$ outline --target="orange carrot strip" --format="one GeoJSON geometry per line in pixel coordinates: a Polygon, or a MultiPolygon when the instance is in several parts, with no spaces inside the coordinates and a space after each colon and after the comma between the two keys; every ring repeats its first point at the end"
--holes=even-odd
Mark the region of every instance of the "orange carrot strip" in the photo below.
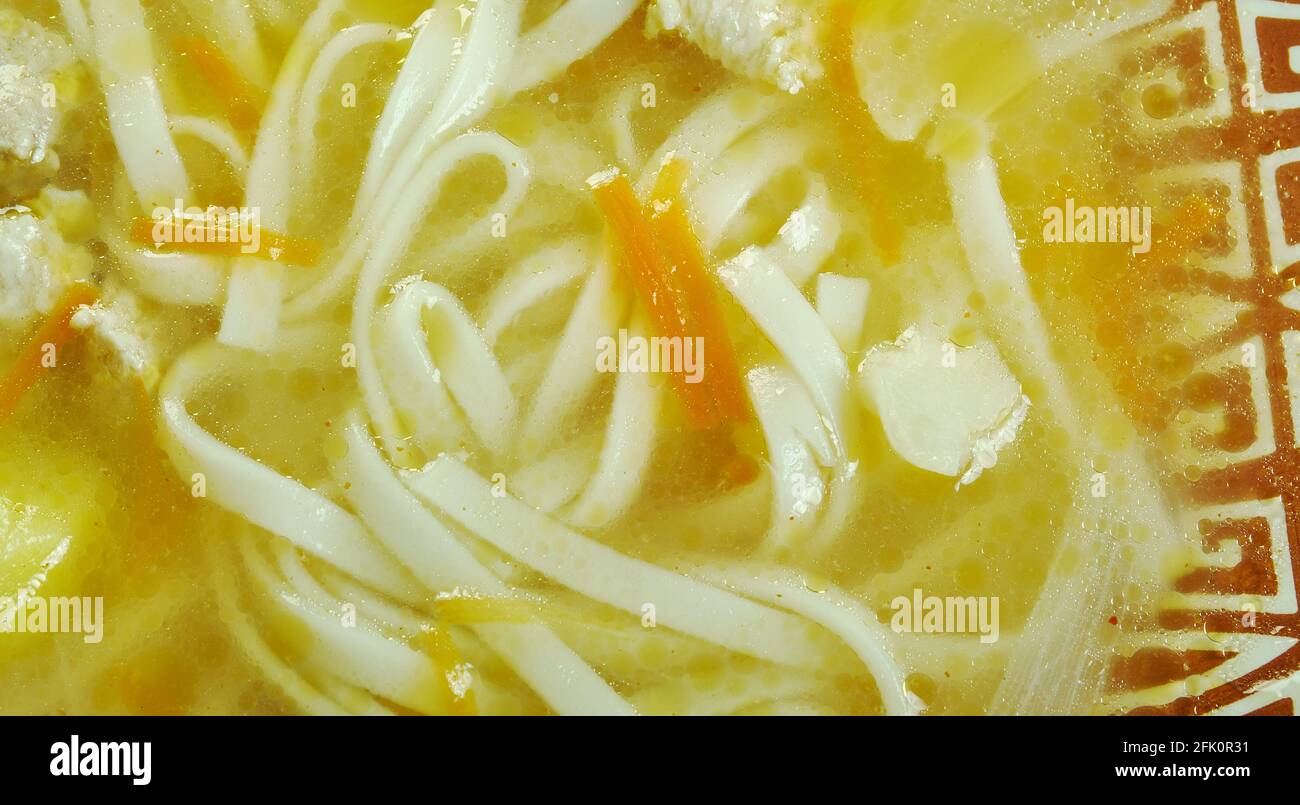
{"type": "Polygon", "coordinates": [[[648,221],[627,178],[620,175],[611,181],[595,188],[593,192],[619,246],[625,267],[629,273],[639,297],[647,307],[655,324],[666,331],[673,332],[681,327],[677,293],[663,267],[663,258],[648,221]]]}
{"type": "Polygon", "coordinates": [[[703,356],[706,382],[694,384],[697,391],[705,396],[721,421],[746,421],[749,413],[747,396],[738,364],[700,243],[693,232],[681,193],[686,171],[686,163],[673,159],[661,171],[656,190],[672,194],[652,200],[651,224],[665,257],[668,271],[684,294],[689,321],[685,323],[686,332],[701,336],[705,347],[703,356]]]}
{"type": "MultiPolygon", "coordinates": [[[[662,336],[683,336],[687,320],[684,300],[680,291],[673,283],[650,223],[626,176],[618,175],[612,180],[595,188],[594,195],[620,248],[625,269],[629,274],[638,297],[649,312],[653,329],[662,336]]],[[[703,384],[686,384],[683,374],[673,373],[673,380],[690,421],[695,427],[708,428],[719,420],[711,406],[690,386],[703,384]]]]}
{"type": "Polygon", "coordinates": [[[44,359],[49,350],[53,348],[57,360],[58,351],[75,337],[78,332],[70,326],[72,317],[81,306],[93,304],[99,297],[98,291],[86,283],[74,283],[63,295],[40,327],[26,345],[0,383],[0,421],[7,419],[17,408],[24,396],[39,380],[46,370],[44,359]]]}
{"type": "Polygon", "coordinates": [[[228,118],[237,129],[243,132],[251,132],[257,128],[266,99],[264,93],[245,79],[231,63],[224,53],[212,43],[200,37],[182,37],[175,40],[174,47],[179,53],[188,58],[211,87],[225,107],[228,118]]]}
{"type": "Polygon", "coordinates": [[[638,202],[629,181],[621,175],[595,188],[594,195],[617,241],[638,297],[649,311],[653,327],[660,336],[704,339],[704,376],[700,383],[689,383],[685,373],[673,372],[672,379],[691,425],[704,430],[732,420],[744,421],[748,416],[743,387],[729,337],[698,242],[694,238],[679,195],[685,167],[669,164],[662,174],[650,206],[661,211],[649,214],[638,202]]]}
{"type": "Polygon", "coordinates": [[[852,59],[852,25],[855,3],[840,0],[832,6],[828,29],[827,58],[828,73],[832,86],[841,97],[840,109],[855,147],[849,157],[855,170],[859,193],[867,207],[871,222],[872,237],[888,266],[897,263],[901,256],[902,232],[893,215],[885,195],[879,188],[882,171],[874,152],[880,145],[879,136],[872,136],[876,129],[869,110],[861,97],[852,59]]]}
{"type": "MultiPolygon", "coordinates": [[[[155,239],[156,222],[148,218],[138,218],[133,221],[130,231],[131,240],[137,244],[153,246],[161,251],[173,251],[231,257],[251,257],[293,265],[310,266],[318,263],[322,252],[320,244],[313,240],[285,235],[264,229],[258,229],[258,248],[252,252],[245,252],[246,245],[241,239],[237,224],[220,225],[216,220],[206,219],[197,222],[202,230],[195,242],[179,242],[168,238],[160,242],[155,239]]],[[[187,221],[179,225],[190,229],[195,222],[187,221]]]]}
{"type": "MultiPolygon", "coordinates": [[[[679,159],[671,158],[661,166],[645,212],[651,219],[653,236],[659,246],[666,274],[673,282],[673,287],[679,298],[680,309],[676,318],[680,321],[680,332],[701,337],[707,345],[711,340],[693,319],[684,274],[678,274],[677,259],[666,250],[669,245],[655,223],[656,209],[666,211],[675,204],[680,204],[680,198],[688,173],[687,163],[679,159]]],[[[692,426],[702,430],[714,427],[724,420],[723,408],[703,382],[694,384],[678,382],[677,391],[685,406],[692,426]]],[[[698,358],[704,361],[704,376],[711,378],[709,363],[711,349],[706,346],[705,355],[698,358]]]]}
{"type": "Polygon", "coordinates": [[[670,204],[680,200],[689,171],[689,166],[687,162],[674,156],[668,159],[661,167],[652,191],[651,200],[652,204],[670,204]]]}

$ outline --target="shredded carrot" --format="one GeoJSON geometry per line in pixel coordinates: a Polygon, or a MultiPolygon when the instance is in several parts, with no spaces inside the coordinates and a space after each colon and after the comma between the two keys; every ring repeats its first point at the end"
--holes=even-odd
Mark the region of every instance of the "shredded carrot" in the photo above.
{"type": "Polygon", "coordinates": [[[682,193],[687,167],[681,160],[672,159],[661,171],[652,199],[651,226],[660,243],[668,271],[681,289],[687,302],[687,312],[693,316],[685,329],[702,337],[705,346],[703,359],[706,382],[691,386],[702,398],[696,405],[710,406],[720,421],[746,421],[749,411],[746,392],[726,325],[700,244],[692,230],[682,193]]]}
{"type": "Polygon", "coordinates": [[[839,109],[843,116],[848,136],[854,147],[849,155],[856,177],[859,193],[867,207],[871,222],[871,236],[887,265],[893,265],[901,258],[902,230],[895,220],[886,196],[881,189],[883,172],[877,153],[882,143],[869,110],[861,97],[852,59],[852,27],[855,3],[840,0],[832,6],[827,32],[826,62],[832,87],[840,97],[839,109]]]}
{"type": "Polygon", "coordinates": [[[252,132],[257,128],[266,99],[264,93],[245,79],[232,64],[222,51],[209,41],[201,37],[182,37],[175,40],[174,45],[177,52],[188,58],[216,94],[233,126],[241,132],[252,132]]]}
{"type": "Polygon", "coordinates": [[[689,166],[686,161],[674,156],[666,161],[661,167],[651,194],[651,203],[653,208],[656,204],[661,207],[680,201],[681,197],[689,171],[689,166]]]}
{"type": "Polygon", "coordinates": [[[450,700],[448,715],[477,715],[476,697],[472,683],[464,687],[454,681],[455,675],[469,672],[469,667],[462,658],[449,632],[435,624],[423,632],[423,641],[428,655],[442,676],[442,684],[445,684],[450,700]]]}
{"type": "Polygon", "coordinates": [[[245,251],[247,245],[241,237],[236,223],[230,222],[223,224],[212,218],[205,217],[198,219],[187,219],[179,225],[192,233],[181,241],[174,239],[170,232],[160,241],[155,233],[158,223],[148,218],[137,218],[131,225],[130,236],[132,241],[142,245],[151,245],[161,251],[172,251],[232,257],[251,257],[293,265],[310,266],[319,262],[322,250],[320,244],[314,240],[290,236],[259,228],[257,232],[257,248],[253,252],[245,251]]]}
{"type": "Polygon", "coordinates": [[[708,429],[730,421],[745,421],[748,417],[747,401],[734,352],[701,249],[691,230],[680,195],[685,165],[675,165],[673,160],[662,170],[648,210],[642,207],[626,177],[620,175],[594,189],[595,197],[621,250],[624,265],[658,335],[683,340],[699,338],[703,344],[703,378],[692,384],[686,372],[672,372],[673,384],[684,407],[688,422],[697,429],[708,429]]]}
{"type": "MultiPolygon", "coordinates": [[[[620,175],[608,183],[597,187],[594,192],[622,254],[622,262],[631,279],[638,297],[647,308],[655,331],[662,336],[693,336],[698,334],[682,332],[686,324],[685,302],[679,289],[673,285],[664,257],[656,241],[654,232],[628,180],[620,175]]],[[[693,425],[706,428],[719,421],[710,403],[701,399],[696,389],[688,387],[684,377],[674,374],[674,385],[693,425]]]]}
{"type": "Polygon", "coordinates": [[[84,305],[92,304],[99,299],[98,291],[86,283],[75,283],[64,293],[43,323],[28,342],[0,383],[0,421],[7,419],[15,411],[25,395],[39,380],[47,369],[57,366],[58,352],[76,336],[77,332],[71,325],[71,320],[76,311],[84,305]],[[56,362],[51,366],[46,366],[47,357],[52,355],[56,362]]]}

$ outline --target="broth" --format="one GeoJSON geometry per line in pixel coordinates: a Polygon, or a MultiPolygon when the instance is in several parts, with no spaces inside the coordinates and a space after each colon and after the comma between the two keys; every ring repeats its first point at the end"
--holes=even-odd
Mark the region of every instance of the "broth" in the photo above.
{"type": "MultiPolygon", "coordinates": [[[[486,15],[521,13],[524,38],[562,4],[479,1],[464,20],[422,15],[425,3],[249,3],[250,45],[229,7],[188,1],[139,3],[157,85],[190,194],[146,198],[144,171],[119,155],[110,70],[140,69],[122,52],[71,72],[75,95],[57,141],[56,187],[85,193],[94,210],[89,283],[127,295],[161,383],[136,378],[88,335],[73,339],[4,424],[0,476],[7,595],[45,571],[38,595],[103,597],[102,641],[80,634],[0,635],[0,712],[17,713],[563,712],[602,708],[607,693],[643,713],[1117,712],[1161,698],[1115,697],[1110,658],[1165,643],[1155,612],[1197,557],[1183,526],[1187,379],[1197,376],[1183,322],[1200,314],[1168,301],[1180,264],[1231,245],[1142,183],[1168,156],[1143,150],[1169,99],[1124,85],[1124,65],[1161,41],[1152,23],[1109,38],[1109,23],[1158,18],[1161,3],[1111,2],[1097,18],[1075,17],[1077,3],[863,3],[803,3],[826,67],[796,93],[723,65],[687,36],[646,36],[647,9],[631,11],[565,67],[518,48],[513,70],[439,132],[413,114],[400,148],[375,145],[406,71],[424,57],[438,81],[437,47],[417,58],[422,38],[446,24],[468,86],[491,72],[486,15]],[[686,167],[685,205],[711,275],[710,294],[749,395],[743,416],[699,429],[684,385],[668,374],[590,373],[591,334],[661,335],[599,194],[615,166],[646,203],[669,141],[686,167]],[[864,364],[904,349],[909,327],[963,361],[989,355],[1030,402],[1023,423],[973,482],[922,467],[897,444],[908,414],[865,392],[864,364]],[[171,204],[260,209],[261,230],[321,249],[315,265],[283,265],[247,256],[215,256],[221,289],[208,293],[203,267],[168,267],[152,281],[131,263],[133,222],[171,204]],[[725,271],[775,253],[820,197],[814,273],[870,283],[866,313],[840,357],[823,361],[799,309],[821,322],[836,300],[813,276],[777,305],[725,271]],[[987,146],[1023,268],[1023,292],[971,241],[964,217],[1000,214],[953,178],[987,146]],[[1044,210],[1148,207],[1150,252],[1123,243],[1043,242],[1044,210]],[[915,616],[916,635],[899,610],[932,596],[995,606],[996,634],[915,616]],[[938,101],[909,138],[876,127],[906,96],[935,92],[938,101]],[[1048,65],[1038,31],[1098,33],[1095,49],[1048,65]],[[590,669],[570,700],[546,686],[548,661],[590,669]],[[229,136],[188,136],[178,118],[215,121],[229,136]],[[483,568],[501,589],[456,576],[457,561],[483,568]],[[200,304],[159,298],[158,282],[200,304]],[[1052,683],[1023,679],[1037,661],[1052,683]],[[385,481],[362,473],[382,457],[385,481]],[[1033,309],[1049,341],[1035,345],[1033,309]]],[[[10,10],[71,39],[56,3],[18,0],[10,10]]],[[[19,361],[31,323],[0,340],[4,366],[19,361]]],[[[950,381],[954,420],[976,392],[950,381]]],[[[720,368],[707,362],[706,397],[722,400],[720,368]]],[[[137,0],[94,0],[90,17],[100,4],[126,19],[137,0]]]]}

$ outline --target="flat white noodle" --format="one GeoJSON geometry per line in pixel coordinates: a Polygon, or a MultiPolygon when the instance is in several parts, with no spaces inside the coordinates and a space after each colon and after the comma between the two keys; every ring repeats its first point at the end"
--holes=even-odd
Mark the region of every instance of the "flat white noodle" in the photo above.
{"type": "Polygon", "coordinates": [[[101,236],[120,265],[127,280],[138,291],[154,300],[175,305],[210,305],[218,302],[227,282],[226,272],[220,262],[206,257],[179,252],[158,252],[151,247],[134,244],[122,235],[119,228],[107,223],[101,228],[101,236]]]}
{"type": "Polygon", "coordinates": [[[332,675],[410,709],[431,714],[443,711],[452,695],[442,679],[440,671],[426,655],[399,641],[370,629],[360,620],[355,628],[345,625],[341,608],[337,611],[324,610],[298,594],[277,577],[273,569],[246,540],[241,546],[245,566],[254,582],[260,585],[268,603],[282,614],[305,627],[312,639],[304,660],[332,675]]]}
{"type": "Polygon", "coordinates": [[[765,570],[751,565],[725,569],[704,568],[699,571],[700,577],[805,617],[835,634],[855,653],[874,678],[888,715],[917,715],[923,704],[906,689],[906,672],[894,656],[894,635],[863,605],[831,584],[824,591],[814,592],[792,571],[781,569],[765,570]]]}
{"type": "MultiPolygon", "coordinates": [[[[177,201],[190,198],[190,182],[174,140],[156,76],[152,45],[139,0],[90,0],[92,34],[104,92],[110,129],[127,177],[142,211],[150,212],[157,207],[171,208],[177,201]]],[[[118,252],[126,255],[137,279],[136,287],[156,300],[186,304],[209,304],[225,285],[223,259],[190,255],[168,260],[162,255],[148,254],[120,242],[118,252]]],[[[67,4],[63,9],[70,25],[80,27],[85,20],[79,4],[67,4]]]]}
{"type": "Polygon", "coordinates": [[[469,128],[490,110],[497,87],[509,70],[515,48],[522,9],[521,0],[479,0],[468,22],[469,30],[465,37],[460,60],[453,66],[450,76],[421,125],[412,135],[409,144],[396,156],[390,176],[395,178],[381,186],[372,209],[365,211],[371,221],[390,215],[401,204],[411,177],[415,176],[424,162],[452,136],[469,128]]]}
{"type": "MultiPolygon", "coordinates": [[[[442,377],[442,373],[430,352],[422,321],[422,302],[415,297],[407,296],[394,301],[376,317],[378,348],[375,355],[378,376],[387,397],[401,402],[401,409],[393,412],[403,425],[411,429],[411,439],[429,455],[458,446],[466,435],[467,426],[442,377]]],[[[391,437],[398,437],[398,423],[395,418],[391,437]]]]}
{"type": "Polygon", "coordinates": [[[661,567],[625,556],[581,535],[510,496],[494,496],[491,484],[454,458],[444,455],[417,471],[403,472],[403,480],[418,496],[473,533],[521,563],[582,594],[641,618],[646,604],[654,607],[658,624],[738,652],[796,667],[817,667],[826,655],[798,619],[740,598],[661,567]]]}
{"type": "Polygon", "coordinates": [[[778,104],[772,99],[742,88],[730,88],[717,92],[691,112],[688,116],[645,163],[645,168],[635,183],[637,195],[644,198],[649,192],[664,161],[674,154],[688,161],[698,169],[711,164],[729,146],[754,129],[777,110],[778,104]]]}
{"type": "Polygon", "coordinates": [[[414,609],[385,601],[364,586],[348,583],[337,570],[331,573],[331,566],[323,566],[318,574],[309,569],[299,551],[286,542],[273,540],[265,544],[251,545],[252,540],[245,540],[250,549],[260,549],[270,554],[284,582],[297,595],[316,608],[341,613],[345,604],[354,605],[354,611],[347,612],[356,616],[358,625],[391,637],[406,638],[416,636],[429,629],[434,623],[429,616],[414,609]],[[334,589],[345,589],[349,591],[346,597],[339,595],[334,589]]]}
{"type": "MultiPolygon", "coordinates": [[[[358,414],[353,414],[345,427],[348,454],[335,463],[334,470],[351,504],[380,539],[430,591],[467,590],[490,596],[509,595],[509,588],[491,572],[399,480],[375,447],[358,414]]],[[[631,708],[592,669],[543,626],[482,626],[475,629],[556,712],[578,714],[630,714],[631,708]]]]}
{"type": "Polygon", "coordinates": [[[821,467],[833,464],[833,449],[824,424],[811,397],[801,383],[782,367],[766,365],[755,367],[746,373],[746,384],[765,437],[773,492],[771,519],[765,548],[769,551],[793,545],[799,534],[810,531],[818,517],[828,494],[827,484],[822,477],[821,467]]]}
{"type": "Polygon", "coordinates": [[[523,152],[496,133],[472,133],[462,135],[434,153],[411,181],[411,201],[394,212],[371,247],[359,277],[353,304],[352,342],[356,350],[358,377],[367,411],[387,451],[394,457],[400,428],[374,356],[371,328],[374,309],[388,272],[405,252],[428,208],[436,198],[443,182],[456,166],[474,155],[494,156],[507,170],[506,204],[513,203],[522,198],[529,174],[523,152]]]}
{"type": "Polygon", "coordinates": [[[384,230],[388,221],[417,189],[408,187],[427,159],[451,137],[473,125],[488,109],[488,98],[513,54],[520,10],[516,1],[483,0],[467,18],[447,4],[423,17],[423,25],[385,107],[367,162],[342,257],[334,264],[328,275],[290,301],[285,314],[292,319],[306,318],[341,293],[368,253],[373,232],[384,230]]]}
{"type": "MultiPolygon", "coordinates": [[[[408,382],[415,391],[416,416],[420,416],[421,402],[427,400],[430,404],[445,405],[446,401],[438,397],[438,387],[445,387],[478,438],[489,450],[498,455],[506,453],[518,406],[507,379],[483,334],[456,297],[444,287],[430,282],[421,281],[407,284],[385,311],[384,340],[381,346],[392,380],[408,382]],[[431,338],[425,328],[435,329],[437,337],[431,338]]],[[[460,418],[455,412],[444,410],[432,414],[440,420],[460,418]]],[[[417,437],[426,442],[444,434],[416,432],[417,437]]]]}
{"type": "MultiPolygon", "coordinates": [[[[297,99],[311,63],[327,36],[332,19],[342,6],[342,0],[323,0],[306,21],[286,55],[271,91],[271,96],[263,115],[248,174],[244,206],[258,208],[264,228],[287,231],[293,187],[292,125],[297,99]]],[[[236,259],[227,290],[227,301],[217,339],[224,344],[265,351],[272,347],[279,330],[285,266],[252,256],[236,259]]]]}
{"type": "Polygon", "coordinates": [[[772,485],[770,473],[764,473],[752,482],[736,489],[697,503],[680,506],[655,521],[650,527],[650,539],[659,532],[673,538],[694,531],[719,544],[744,544],[763,534],[770,521],[771,513],[772,485]]]}
{"type": "MultiPolygon", "coordinates": [[[[597,469],[587,487],[566,516],[567,521],[580,528],[596,528],[607,524],[631,504],[640,493],[654,448],[662,388],[653,384],[649,372],[619,372],[615,383],[614,398],[606,434],[597,469]]],[[[648,331],[642,316],[635,316],[628,329],[630,337],[645,337],[648,331]]]]}
{"type": "Polygon", "coordinates": [[[575,239],[542,249],[529,255],[502,281],[494,287],[485,304],[482,316],[484,338],[494,345],[502,333],[523,313],[590,272],[592,261],[587,243],[575,239]]]}
{"type": "Polygon", "coordinates": [[[195,116],[181,115],[172,118],[171,127],[174,136],[191,136],[207,144],[221,154],[227,163],[241,180],[246,177],[249,164],[249,156],[243,145],[228,125],[209,118],[195,116]]]}
{"type": "MultiPolygon", "coordinates": [[[[438,5],[424,17],[410,55],[390,95],[371,146],[344,255],[325,278],[289,302],[284,313],[293,319],[305,318],[336,295],[356,269],[367,247],[367,232],[376,229],[405,195],[406,178],[414,174],[430,151],[456,132],[465,130],[487,112],[494,92],[508,75],[516,56],[524,65],[543,60],[559,69],[584,55],[624,22],[640,3],[629,0],[572,0],[519,41],[519,26],[523,5],[516,0],[480,0],[469,22],[470,30],[455,47],[456,15],[450,14],[451,4],[438,5]],[[445,54],[459,52],[460,58],[452,65],[445,54]],[[554,61],[561,52],[567,53],[561,63],[554,61]]],[[[506,86],[496,101],[522,90],[523,86],[506,86]]]]}
{"type": "Polygon", "coordinates": [[[82,0],[58,0],[60,11],[78,57],[84,60],[90,59],[95,49],[88,18],[82,0]]]}
{"type": "Polygon", "coordinates": [[[416,596],[414,579],[383,550],[375,546],[359,520],[321,495],[217,440],[194,420],[186,408],[188,399],[198,386],[222,370],[223,353],[219,345],[209,343],[193,348],[176,361],[160,387],[162,431],[169,437],[166,443],[174,465],[203,474],[210,501],[275,534],[284,537],[310,553],[349,572],[389,595],[408,600],[416,596]]]}
{"type": "MultiPolygon", "coordinates": [[[[1085,679],[1083,669],[1099,638],[1092,625],[1102,620],[1112,594],[1128,583],[1134,570],[1119,559],[1119,541],[1108,538],[1099,523],[1124,522],[1150,530],[1149,549],[1158,554],[1177,545],[1179,534],[1159,484],[1139,444],[1134,443],[1112,458],[1128,469],[1124,489],[1101,500],[1086,494],[1074,494],[1074,508],[1057,549],[1057,558],[1071,552],[1088,558],[1084,567],[1068,573],[1049,573],[1025,628],[1025,637],[1017,642],[992,707],[998,712],[1035,713],[1069,711],[1101,685],[1099,678],[1085,679]],[[1060,694],[1065,680],[1070,684],[1068,697],[1060,694]]],[[[1097,445],[1086,426],[1078,401],[1067,385],[1063,368],[1053,359],[1048,330],[1024,272],[1006,204],[999,187],[996,165],[987,150],[971,160],[947,160],[950,195],[968,264],[980,289],[989,298],[1002,300],[998,318],[1005,330],[1001,341],[1022,367],[1032,367],[1046,388],[1046,404],[1077,443],[1097,445]]],[[[1075,472],[1088,471],[1080,464],[1075,472]]]]}
{"type": "Polygon", "coordinates": [[[170,131],[161,93],[154,72],[155,67],[150,36],[139,0],[89,0],[97,56],[101,72],[110,130],[119,155],[142,209],[148,211],[158,206],[171,207],[178,198],[184,199],[190,196],[189,180],[170,131]]]}
{"type": "Polygon", "coordinates": [[[252,618],[240,604],[235,582],[225,565],[230,561],[223,550],[219,552],[209,548],[209,558],[219,614],[223,624],[229,631],[236,645],[261,674],[298,706],[305,713],[311,715],[345,715],[353,711],[338,702],[304,678],[301,673],[280,659],[272,648],[266,644],[252,618]]]}
{"type": "Polygon", "coordinates": [[[615,150],[619,164],[626,171],[630,173],[643,169],[643,163],[640,156],[640,152],[633,129],[632,114],[643,96],[643,89],[634,83],[622,89],[611,101],[612,107],[607,116],[614,142],[615,150]]]}
{"type": "Polygon", "coordinates": [[[787,130],[762,132],[743,145],[729,150],[693,174],[699,181],[688,182],[687,194],[701,243],[708,252],[716,249],[730,224],[738,217],[760,189],[784,171],[802,164],[807,145],[802,138],[787,130]]]}
{"type": "Polygon", "coordinates": [[[577,438],[562,443],[536,461],[513,472],[510,478],[510,489],[523,500],[543,512],[551,513],[575,498],[593,474],[602,451],[603,434],[592,431],[577,438]]]}
{"type": "Polygon", "coordinates": [[[831,205],[830,192],[821,176],[814,176],[802,204],[792,212],[779,231],[777,238],[766,247],[770,255],[784,270],[796,287],[803,288],[818,271],[835,248],[841,232],[840,218],[831,205]]]}
{"type": "Polygon", "coordinates": [[[415,36],[390,93],[372,139],[358,196],[355,217],[364,218],[364,211],[373,200],[379,186],[388,179],[392,159],[409,141],[416,126],[430,114],[438,93],[446,83],[456,49],[455,41],[459,28],[459,13],[451,3],[435,3],[418,21],[415,36]]]}
{"type": "Polygon", "coordinates": [[[594,347],[601,337],[614,337],[632,299],[623,284],[616,281],[613,265],[603,257],[587,280],[556,348],[542,384],[536,392],[521,430],[522,454],[534,457],[545,450],[559,435],[561,427],[589,396],[602,378],[596,367],[594,347]]]}
{"type": "Polygon", "coordinates": [[[308,159],[316,150],[316,130],[318,126],[320,105],[329,89],[328,83],[341,62],[351,54],[367,46],[396,42],[409,37],[408,33],[394,26],[380,23],[362,23],[345,28],[334,36],[321,50],[311,67],[303,84],[296,116],[296,148],[301,159],[308,159]]]}
{"type": "Polygon", "coordinates": [[[822,415],[826,418],[836,453],[843,457],[845,448],[848,372],[847,359],[822,319],[796,286],[764,249],[750,247],[716,270],[719,278],[807,386],[822,415]]]}

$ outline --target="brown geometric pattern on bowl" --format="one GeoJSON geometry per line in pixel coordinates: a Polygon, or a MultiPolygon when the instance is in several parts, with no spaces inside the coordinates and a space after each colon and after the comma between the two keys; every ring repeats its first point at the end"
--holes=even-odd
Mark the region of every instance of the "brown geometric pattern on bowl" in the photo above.
{"type": "Polygon", "coordinates": [[[1159,634],[1111,661],[1109,691],[1119,710],[1139,714],[1295,714],[1300,691],[1300,448],[1296,430],[1300,415],[1300,279],[1300,3],[1271,0],[1181,0],[1170,14],[1146,29],[1141,47],[1121,61],[1118,79],[1139,95],[1157,82],[1176,89],[1178,100],[1170,113],[1147,125],[1162,166],[1144,176],[1152,197],[1163,201],[1196,188],[1224,202],[1215,208],[1222,236],[1204,239],[1194,260],[1172,268],[1178,294],[1201,300],[1188,309],[1202,312],[1183,329],[1190,371],[1180,376],[1169,415],[1149,424],[1173,434],[1170,471],[1191,504],[1183,527],[1199,543],[1196,562],[1182,571],[1158,617],[1159,634]]]}

